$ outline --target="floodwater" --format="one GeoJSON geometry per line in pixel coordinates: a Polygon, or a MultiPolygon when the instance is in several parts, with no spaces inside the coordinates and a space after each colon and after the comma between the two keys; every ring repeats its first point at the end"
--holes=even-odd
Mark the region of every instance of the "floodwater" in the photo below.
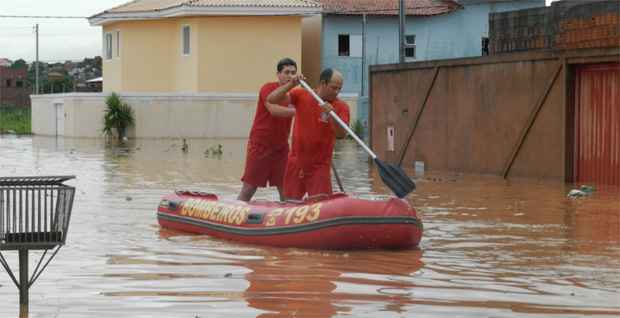
{"type": "MultiPolygon", "coordinates": [[[[238,180],[243,168],[245,140],[188,140],[189,153],[182,153],[180,140],[135,140],[122,147],[106,146],[102,140],[0,136],[0,176],[74,174],[78,178],[67,183],[78,187],[67,242],[30,290],[30,317],[385,317],[620,317],[620,189],[599,187],[590,198],[569,199],[565,196],[572,186],[557,182],[534,180],[505,180],[495,177],[426,174],[417,178],[418,190],[408,198],[424,220],[425,233],[419,249],[400,251],[327,251],[269,248],[241,244],[162,230],[156,222],[156,210],[160,197],[176,189],[209,191],[230,199],[235,198],[240,186],[238,180]],[[218,143],[222,145],[223,154],[204,153],[208,148],[217,149],[218,143]]],[[[389,194],[374,171],[367,166],[365,154],[351,141],[338,143],[335,162],[347,192],[360,197],[381,197],[389,194]]],[[[0,273],[0,317],[19,317],[18,292],[6,273],[0,273]]],[[[276,199],[275,190],[259,190],[257,198],[276,199]]],[[[4,254],[15,270],[17,255],[6,250],[4,254]]],[[[31,272],[40,254],[30,252],[31,272]]]]}

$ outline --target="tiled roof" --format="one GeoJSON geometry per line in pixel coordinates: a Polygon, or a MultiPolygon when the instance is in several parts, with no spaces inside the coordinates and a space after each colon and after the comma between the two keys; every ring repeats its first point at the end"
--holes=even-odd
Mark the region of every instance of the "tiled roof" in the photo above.
{"type": "Polygon", "coordinates": [[[158,11],[182,6],[193,7],[236,7],[289,8],[318,8],[319,6],[316,2],[308,0],[135,0],[105,11],[107,13],[145,12],[152,11],[158,11]]]}
{"type": "MultiPolygon", "coordinates": [[[[355,15],[365,13],[375,15],[398,15],[399,0],[316,0],[322,4],[324,14],[334,14],[355,15]]],[[[456,1],[450,0],[405,0],[405,5],[407,8],[407,15],[422,16],[429,16],[449,13],[462,7],[456,1]]]]}

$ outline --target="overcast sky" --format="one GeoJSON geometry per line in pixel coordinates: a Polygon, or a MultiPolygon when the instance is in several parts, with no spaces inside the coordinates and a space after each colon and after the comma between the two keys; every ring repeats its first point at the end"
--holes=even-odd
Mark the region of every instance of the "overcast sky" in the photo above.
{"type": "MultiPolygon", "coordinates": [[[[61,20],[49,19],[0,18],[0,56],[14,60],[22,57],[28,61],[35,60],[35,38],[33,28],[35,24],[39,23],[39,60],[44,61],[51,61],[71,59],[81,60],[85,57],[92,57],[101,54],[101,27],[91,27],[86,19],[65,19],[61,20]]],[[[90,16],[115,6],[128,2],[128,0],[22,0],[15,1],[0,0],[0,15],[18,15],[39,16],[43,15],[66,16],[90,16]]]]}
{"type": "MultiPolygon", "coordinates": [[[[81,60],[85,57],[92,57],[101,54],[102,39],[100,27],[93,27],[89,25],[86,19],[62,19],[4,18],[0,17],[0,56],[14,60],[21,58],[31,61],[35,59],[35,38],[33,28],[35,24],[39,23],[39,60],[49,62],[71,60],[81,60]]],[[[23,0],[14,1],[0,0],[0,15],[16,15],[39,16],[45,15],[64,16],[90,16],[115,6],[128,2],[129,0],[23,0]]],[[[546,0],[548,4],[554,0],[546,0]]]]}

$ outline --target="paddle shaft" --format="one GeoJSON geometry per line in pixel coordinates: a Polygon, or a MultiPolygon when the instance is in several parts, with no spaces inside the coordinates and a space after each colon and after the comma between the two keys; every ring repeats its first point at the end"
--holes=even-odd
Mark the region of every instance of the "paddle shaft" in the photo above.
{"type": "Polygon", "coordinates": [[[336,169],[334,165],[332,163],[331,167],[340,190],[343,193],[345,193],[345,191],[340,179],[340,178],[336,169]]]}
{"type": "MultiPolygon", "coordinates": [[[[330,111],[329,114],[342,128],[346,130],[349,135],[371,156],[373,160],[377,159],[377,155],[354,133],[346,123],[344,123],[334,111],[330,111]]],[[[300,84],[315,98],[320,105],[326,104],[321,97],[317,95],[315,91],[304,81],[300,79],[300,84]]]]}

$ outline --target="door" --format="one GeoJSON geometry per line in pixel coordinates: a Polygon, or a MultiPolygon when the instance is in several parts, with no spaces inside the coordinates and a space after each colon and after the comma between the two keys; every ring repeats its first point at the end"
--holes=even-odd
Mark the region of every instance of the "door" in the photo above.
{"type": "Polygon", "coordinates": [[[54,103],[55,115],[55,136],[64,136],[64,120],[65,116],[64,111],[64,104],[62,103],[56,102],[58,103],[54,103]]]}
{"type": "Polygon", "coordinates": [[[614,185],[620,185],[620,63],[608,63],[604,64],[579,65],[576,70],[575,93],[575,114],[574,167],[573,176],[575,182],[614,185]]]}

